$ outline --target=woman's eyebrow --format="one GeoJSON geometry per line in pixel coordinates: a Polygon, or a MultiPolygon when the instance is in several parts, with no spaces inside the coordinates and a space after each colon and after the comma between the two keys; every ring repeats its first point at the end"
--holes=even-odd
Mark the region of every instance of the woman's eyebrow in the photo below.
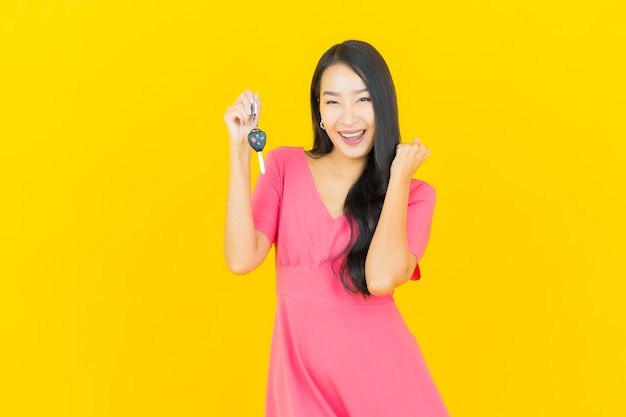
{"type": "MultiPolygon", "coordinates": [[[[332,91],[324,91],[322,95],[339,96],[340,94],[336,92],[332,91]]],[[[363,89],[354,90],[353,93],[355,94],[359,94],[365,92],[369,91],[368,90],[367,88],[363,88],[363,89]]]]}

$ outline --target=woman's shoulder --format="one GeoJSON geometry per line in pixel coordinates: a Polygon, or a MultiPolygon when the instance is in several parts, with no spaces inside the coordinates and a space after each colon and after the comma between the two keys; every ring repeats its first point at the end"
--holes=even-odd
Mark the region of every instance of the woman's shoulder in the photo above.
{"type": "Polygon", "coordinates": [[[275,164],[283,169],[288,166],[295,164],[297,164],[304,155],[304,150],[302,147],[288,146],[280,146],[275,148],[268,151],[267,156],[268,162],[275,164]]]}
{"type": "Polygon", "coordinates": [[[266,161],[266,167],[268,170],[275,171],[278,175],[282,176],[286,175],[286,172],[291,171],[301,163],[300,158],[303,158],[304,154],[304,150],[302,147],[284,146],[280,146],[268,151],[265,157],[266,161]]]}
{"type": "Polygon", "coordinates": [[[304,153],[303,147],[287,146],[280,146],[268,151],[268,155],[272,154],[274,158],[289,158],[304,153]]]}
{"type": "Polygon", "coordinates": [[[413,179],[411,180],[409,196],[410,200],[430,200],[434,201],[436,197],[436,190],[432,185],[425,181],[417,179],[413,179]]]}

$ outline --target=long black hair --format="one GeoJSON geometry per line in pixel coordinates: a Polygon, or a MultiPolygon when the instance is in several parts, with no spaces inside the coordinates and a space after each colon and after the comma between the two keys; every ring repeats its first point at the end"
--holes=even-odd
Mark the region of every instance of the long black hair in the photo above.
{"type": "Polygon", "coordinates": [[[370,94],[374,112],[374,134],[373,147],[368,156],[365,168],[348,192],[343,209],[350,226],[351,234],[349,243],[345,249],[335,260],[346,257],[339,267],[338,275],[345,289],[351,293],[359,293],[366,297],[370,295],[365,278],[365,261],[372,238],[379,219],[389,180],[391,164],[395,156],[397,146],[400,142],[400,136],[396,92],[387,63],[373,46],[363,41],[349,40],[333,46],[322,55],[313,74],[310,92],[310,98],[314,136],[313,148],[307,153],[314,157],[319,157],[332,151],[334,145],[321,127],[320,98],[321,78],[326,69],[332,65],[341,64],[348,66],[363,80],[370,94]]]}

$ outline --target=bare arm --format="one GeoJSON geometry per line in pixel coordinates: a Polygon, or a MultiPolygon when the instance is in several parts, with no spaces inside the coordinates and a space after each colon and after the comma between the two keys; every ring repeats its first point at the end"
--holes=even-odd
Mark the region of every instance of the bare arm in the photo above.
{"type": "Polygon", "coordinates": [[[230,147],[230,158],[229,181],[226,214],[224,248],[224,253],[227,266],[233,273],[244,274],[253,270],[261,264],[269,251],[271,244],[266,236],[256,230],[252,214],[250,170],[251,149],[247,143],[246,136],[253,127],[249,110],[253,97],[251,91],[247,90],[238,97],[233,105],[229,107],[224,117],[228,128],[231,142],[230,147]]]}
{"type": "Polygon", "coordinates": [[[419,167],[430,155],[430,151],[416,139],[412,143],[399,145],[397,154],[392,165],[390,179],[380,218],[369,249],[365,265],[365,272],[368,289],[373,295],[384,295],[390,293],[393,289],[409,280],[418,262],[416,256],[409,251],[407,231],[407,208],[411,180],[413,175],[419,167]]]}

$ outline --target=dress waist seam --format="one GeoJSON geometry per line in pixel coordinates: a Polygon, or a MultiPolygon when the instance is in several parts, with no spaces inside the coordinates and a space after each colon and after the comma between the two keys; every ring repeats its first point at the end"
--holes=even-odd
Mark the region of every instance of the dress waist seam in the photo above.
{"type": "Polygon", "coordinates": [[[394,299],[390,299],[375,301],[360,301],[348,300],[344,301],[323,299],[324,298],[312,298],[277,292],[277,297],[282,297],[306,302],[318,304],[324,304],[335,305],[348,306],[352,305],[357,306],[366,306],[389,305],[394,305],[395,303],[394,299]]]}

